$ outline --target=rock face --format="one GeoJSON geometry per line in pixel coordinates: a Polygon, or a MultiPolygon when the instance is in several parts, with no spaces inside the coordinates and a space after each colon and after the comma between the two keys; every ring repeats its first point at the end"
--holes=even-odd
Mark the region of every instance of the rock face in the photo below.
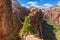
{"type": "MultiPolygon", "coordinates": [[[[24,20],[25,16],[29,16],[28,15],[30,12],[30,10],[26,8],[21,6],[17,1],[18,0],[0,0],[0,40],[17,40],[18,36],[18,34],[20,30],[22,27],[22,23],[24,20]],[[12,1],[12,5],[11,3],[12,1]]],[[[35,9],[33,10],[37,10],[32,13],[33,12],[31,12],[33,15],[31,19],[32,19],[32,23],[33,27],[38,35],[42,38],[42,26],[43,18],[41,17],[43,17],[41,13],[43,12],[40,10],[35,9]]]]}
{"type": "Polygon", "coordinates": [[[60,24],[60,7],[55,7],[49,10],[45,11],[44,18],[56,23],[56,24],[60,24]]]}
{"type": "Polygon", "coordinates": [[[18,31],[20,31],[21,26],[22,28],[22,23],[24,20],[24,17],[28,15],[29,11],[30,10],[26,8],[21,6],[16,0],[12,0],[13,3],[11,5],[11,0],[0,0],[0,40],[17,40],[18,35],[17,37],[18,33],[18,31]],[[22,20],[23,20],[23,21],[22,21],[22,20]]]}
{"type": "Polygon", "coordinates": [[[6,37],[11,33],[13,28],[12,29],[13,24],[12,20],[13,22],[12,17],[12,11],[11,7],[12,9],[11,5],[11,1],[9,0],[0,0],[0,40],[5,40],[6,37]]]}
{"type": "Polygon", "coordinates": [[[43,15],[41,10],[36,8],[37,9],[30,9],[32,10],[31,13],[33,16],[31,18],[32,27],[33,27],[37,35],[38,35],[41,39],[43,35],[42,34],[42,27],[43,19],[43,15]]]}
{"type": "Polygon", "coordinates": [[[14,28],[12,32],[13,33],[9,33],[11,34],[7,37],[7,40],[17,40],[18,38],[18,34],[21,28],[22,28],[22,24],[25,18],[26,15],[27,17],[30,11],[28,11],[30,10],[26,8],[21,6],[18,2],[17,0],[12,0],[12,9],[13,15],[12,13],[13,17],[13,27],[11,28],[14,28]]]}
{"type": "Polygon", "coordinates": [[[21,28],[22,28],[22,23],[24,22],[25,16],[28,16],[28,15],[30,11],[29,11],[30,10],[24,7],[22,7],[18,2],[17,0],[12,0],[12,11],[13,11],[13,27],[14,27],[13,31],[9,37],[10,37],[12,36],[13,38],[17,40],[18,37],[18,34],[21,28]],[[12,35],[13,35],[13,36],[12,35]]]}
{"type": "Polygon", "coordinates": [[[24,17],[28,15],[30,11],[30,10],[25,7],[21,6],[18,2],[17,0],[12,0],[12,3],[13,13],[17,14],[19,18],[23,18],[24,20],[24,17]]]}

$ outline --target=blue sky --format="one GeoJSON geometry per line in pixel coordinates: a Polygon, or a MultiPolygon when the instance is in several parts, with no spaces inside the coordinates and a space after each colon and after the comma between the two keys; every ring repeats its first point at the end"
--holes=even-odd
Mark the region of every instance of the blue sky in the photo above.
{"type": "Polygon", "coordinates": [[[56,5],[60,6],[60,0],[18,0],[18,1],[21,5],[26,7],[29,8],[33,6],[34,7],[41,8],[45,8],[46,9],[52,7],[56,5]]]}

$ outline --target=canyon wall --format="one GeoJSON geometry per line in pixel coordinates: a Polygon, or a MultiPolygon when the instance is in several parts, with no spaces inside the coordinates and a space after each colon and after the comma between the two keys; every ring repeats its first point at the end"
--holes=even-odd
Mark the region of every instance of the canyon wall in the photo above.
{"type": "Polygon", "coordinates": [[[60,24],[60,7],[55,7],[51,9],[50,9],[46,11],[45,10],[44,17],[44,18],[49,20],[54,23],[59,24],[60,24]]]}
{"type": "Polygon", "coordinates": [[[43,38],[42,30],[43,18],[42,10],[37,8],[33,8],[35,9],[30,9],[31,11],[30,15],[31,13],[32,15],[31,20],[32,28],[33,26],[35,33],[36,31],[37,36],[40,36],[38,37],[43,38]]]}
{"type": "Polygon", "coordinates": [[[11,1],[9,0],[0,0],[0,40],[5,40],[6,37],[11,33],[13,28],[12,29],[13,23],[12,12],[11,1]]]}
{"type": "Polygon", "coordinates": [[[21,6],[17,1],[18,0],[11,0],[13,1],[9,0],[0,0],[0,40],[9,40],[16,39],[17,40],[17,38],[18,32],[22,26],[22,22],[24,21],[24,17],[28,15],[29,13],[29,9],[26,8],[21,6]]]}
{"type": "Polygon", "coordinates": [[[14,36],[16,40],[18,39],[19,35],[18,34],[23,25],[23,23],[26,15],[27,17],[28,15],[30,11],[30,10],[25,7],[21,6],[18,2],[17,0],[12,0],[12,5],[13,17],[13,23],[14,29],[11,36],[13,35],[13,38],[14,36]]]}
{"type": "MultiPolygon", "coordinates": [[[[30,12],[31,11],[25,7],[21,6],[17,1],[18,0],[0,0],[0,40],[17,40],[18,38],[18,34],[20,30],[22,27],[25,17],[28,16],[28,15],[30,12]]],[[[35,11],[30,13],[32,13],[33,14],[34,14],[31,19],[32,19],[32,23],[33,27],[38,35],[42,38],[42,26],[43,18],[42,11],[40,10],[35,9],[35,11]]]]}

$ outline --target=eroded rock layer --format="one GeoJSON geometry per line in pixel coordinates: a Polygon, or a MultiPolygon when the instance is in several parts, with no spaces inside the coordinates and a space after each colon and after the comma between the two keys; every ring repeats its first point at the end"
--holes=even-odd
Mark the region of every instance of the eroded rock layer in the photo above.
{"type": "Polygon", "coordinates": [[[31,13],[33,16],[31,18],[32,27],[33,27],[37,35],[38,35],[41,39],[43,35],[42,34],[42,29],[43,17],[42,10],[37,8],[33,8],[35,9],[30,9],[32,10],[31,13]]]}
{"type": "Polygon", "coordinates": [[[44,18],[49,20],[53,22],[53,23],[60,24],[60,7],[55,7],[49,10],[45,11],[44,18]]]}

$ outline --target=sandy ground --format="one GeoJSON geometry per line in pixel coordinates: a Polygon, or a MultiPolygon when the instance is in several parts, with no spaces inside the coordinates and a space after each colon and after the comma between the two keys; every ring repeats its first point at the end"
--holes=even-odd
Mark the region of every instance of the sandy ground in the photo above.
{"type": "Polygon", "coordinates": [[[33,35],[29,35],[24,39],[27,40],[43,40],[38,38],[33,36],[33,35]]]}

